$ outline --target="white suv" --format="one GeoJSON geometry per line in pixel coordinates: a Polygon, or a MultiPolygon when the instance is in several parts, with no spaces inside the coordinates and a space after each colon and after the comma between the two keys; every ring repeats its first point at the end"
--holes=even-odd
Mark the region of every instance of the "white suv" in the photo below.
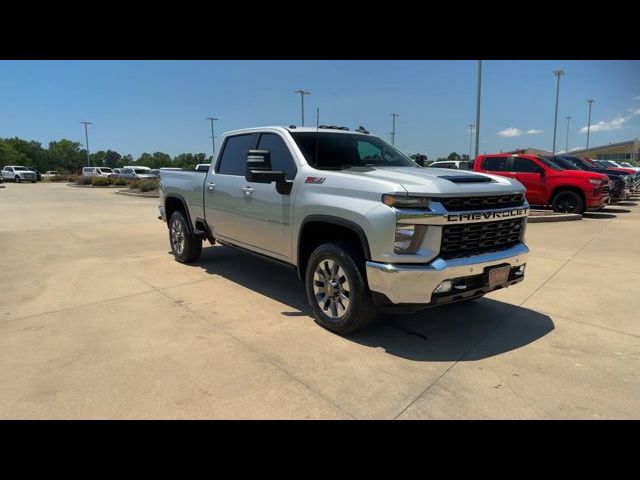
{"type": "Polygon", "coordinates": [[[37,179],[37,175],[35,171],[30,170],[23,166],[5,166],[2,171],[2,178],[5,180],[12,180],[19,184],[22,181],[30,181],[36,183],[37,179]]]}
{"type": "Polygon", "coordinates": [[[114,172],[111,168],[107,167],[84,167],[82,172],[82,176],[88,176],[92,177],[93,176],[108,177],[113,176],[114,172]]]}

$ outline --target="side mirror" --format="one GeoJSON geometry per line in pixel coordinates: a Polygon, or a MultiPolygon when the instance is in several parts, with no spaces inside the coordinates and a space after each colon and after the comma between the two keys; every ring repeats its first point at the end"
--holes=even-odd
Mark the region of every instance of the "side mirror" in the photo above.
{"type": "Polygon", "coordinates": [[[286,174],[282,171],[272,171],[270,152],[269,150],[249,150],[246,157],[246,163],[245,178],[247,182],[259,183],[263,183],[267,184],[276,182],[276,191],[281,194],[289,194],[292,188],[293,182],[287,181],[286,174]]]}

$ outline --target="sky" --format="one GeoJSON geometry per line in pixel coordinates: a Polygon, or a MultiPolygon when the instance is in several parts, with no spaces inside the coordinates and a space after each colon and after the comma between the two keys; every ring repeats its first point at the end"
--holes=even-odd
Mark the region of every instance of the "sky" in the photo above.
{"type": "MultiPolygon", "coordinates": [[[[432,158],[469,152],[469,125],[476,122],[477,61],[381,61],[214,61],[0,61],[0,137],[17,137],[47,143],[64,137],[85,144],[84,128],[79,121],[89,121],[89,151],[110,149],[137,157],[144,152],[189,153],[211,153],[210,125],[206,117],[219,118],[215,125],[218,143],[225,131],[256,126],[301,124],[300,97],[293,92],[301,88],[312,93],[305,97],[306,126],[315,125],[316,108],[320,108],[320,123],[356,128],[360,125],[390,141],[391,112],[400,114],[396,121],[396,146],[408,153],[422,153],[432,158]]],[[[565,75],[561,77],[556,150],[565,150],[567,117],[571,115],[568,150],[586,146],[587,98],[594,98],[590,146],[612,143],[640,137],[640,61],[519,61],[495,60],[483,62],[480,134],[480,153],[530,147],[552,150],[556,86],[553,70],[564,69],[565,75]]]]}

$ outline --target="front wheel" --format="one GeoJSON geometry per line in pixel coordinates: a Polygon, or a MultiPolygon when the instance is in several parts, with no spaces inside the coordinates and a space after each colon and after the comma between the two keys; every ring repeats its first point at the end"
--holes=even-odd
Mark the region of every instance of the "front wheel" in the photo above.
{"type": "Polygon", "coordinates": [[[375,319],[377,312],[372,302],[371,294],[366,284],[363,269],[359,268],[358,263],[364,266],[364,259],[357,249],[348,244],[332,243],[327,243],[316,248],[310,256],[306,269],[305,282],[308,300],[314,313],[315,321],[323,327],[340,334],[347,334],[363,328],[375,319]]]}
{"type": "Polygon", "coordinates": [[[21,180],[20,176],[16,175],[14,179],[15,181],[15,183],[20,183],[21,181],[21,180]]]}
{"type": "Polygon", "coordinates": [[[191,263],[195,261],[200,257],[202,249],[202,240],[194,235],[189,224],[182,211],[176,211],[171,216],[169,224],[169,233],[172,252],[176,260],[181,263],[191,263]]]}
{"type": "Polygon", "coordinates": [[[577,193],[573,191],[561,191],[555,195],[552,201],[552,207],[553,211],[563,213],[574,213],[581,214],[584,210],[584,202],[581,196],[577,193]]]}

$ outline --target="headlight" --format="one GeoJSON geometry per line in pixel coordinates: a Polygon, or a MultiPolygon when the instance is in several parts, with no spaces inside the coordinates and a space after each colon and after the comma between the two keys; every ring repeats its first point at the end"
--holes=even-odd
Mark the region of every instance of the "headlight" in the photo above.
{"type": "Polygon", "coordinates": [[[424,197],[384,194],[382,197],[382,202],[386,205],[390,207],[405,208],[427,208],[429,198],[424,197]]]}
{"type": "Polygon", "coordinates": [[[600,179],[595,179],[591,178],[587,180],[591,183],[591,184],[596,186],[600,186],[604,181],[600,179]]]}
{"type": "Polygon", "coordinates": [[[395,233],[394,249],[395,253],[407,253],[407,252],[411,246],[415,233],[415,225],[397,225],[395,233]]]}

